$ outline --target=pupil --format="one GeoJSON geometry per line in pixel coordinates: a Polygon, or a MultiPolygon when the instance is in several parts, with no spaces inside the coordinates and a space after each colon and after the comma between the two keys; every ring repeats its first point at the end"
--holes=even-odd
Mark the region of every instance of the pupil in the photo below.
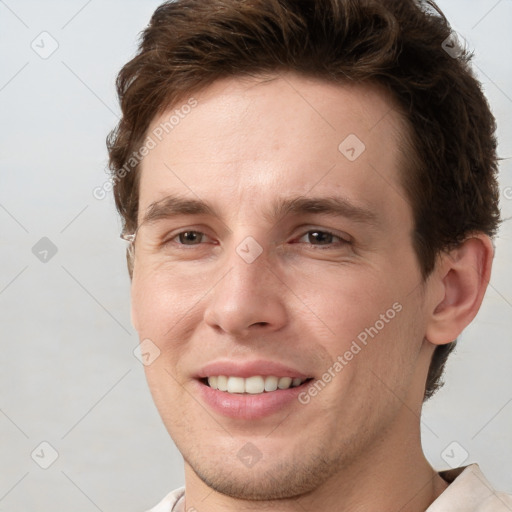
{"type": "Polygon", "coordinates": [[[315,237],[316,237],[316,241],[322,243],[329,243],[333,240],[328,239],[333,237],[332,236],[332,235],[328,233],[315,231],[310,233],[310,236],[315,237]],[[326,239],[327,236],[327,241],[326,239]]]}
{"type": "Polygon", "coordinates": [[[199,233],[192,231],[190,232],[185,232],[180,234],[181,242],[184,243],[189,242],[193,242],[197,241],[199,237],[199,233]]]}

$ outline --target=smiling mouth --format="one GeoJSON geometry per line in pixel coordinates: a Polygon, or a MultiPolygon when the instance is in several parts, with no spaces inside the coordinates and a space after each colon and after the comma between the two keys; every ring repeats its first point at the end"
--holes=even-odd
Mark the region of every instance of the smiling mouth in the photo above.
{"type": "Polygon", "coordinates": [[[301,386],[303,384],[312,380],[312,378],[300,378],[269,376],[253,376],[246,378],[241,377],[220,375],[207,377],[200,379],[201,382],[212,389],[234,394],[258,394],[269,393],[301,386]]]}

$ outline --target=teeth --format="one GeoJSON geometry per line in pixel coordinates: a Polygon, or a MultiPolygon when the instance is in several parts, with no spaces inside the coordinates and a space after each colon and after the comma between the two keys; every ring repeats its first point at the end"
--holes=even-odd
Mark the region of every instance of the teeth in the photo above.
{"type": "Polygon", "coordinates": [[[288,377],[266,376],[252,376],[248,378],[229,376],[212,376],[208,378],[208,383],[211,388],[230,393],[236,393],[259,394],[273,391],[287,389],[301,385],[305,379],[288,377]]]}
{"type": "Polygon", "coordinates": [[[228,388],[227,384],[228,380],[226,376],[219,376],[215,378],[217,379],[217,389],[222,391],[226,391],[229,389],[228,388]]]}
{"type": "Polygon", "coordinates": [[[265,378],[265,380],[264,387],[265,391],[269,392],[277,390],[279,378],[273,376],[269,376],[265,378]]]}
{"type": "MultiPolygon", "coordinates": [[[[245,379],[245,386],[244,390],[246,393],[255,394],[263,393],[264,391],[265,379],[260,376],[256,376],[245,379]]],[[[243,381],[244,379],[240,379],[243,381]]]]}
{"type": "Polygon", "coordinates": [[[292,380],[292,378],[288,377],[284,377],[279,379],[278,386],[279,389],[287,389],[291,386],[292,380]]]}
{"type": "Polygon", "coordinates": [[[227,381],[227,391],[230,393],[244,393],[245,391],[245,383],[243,378],[237,377],[229,377],[227,381]]]}

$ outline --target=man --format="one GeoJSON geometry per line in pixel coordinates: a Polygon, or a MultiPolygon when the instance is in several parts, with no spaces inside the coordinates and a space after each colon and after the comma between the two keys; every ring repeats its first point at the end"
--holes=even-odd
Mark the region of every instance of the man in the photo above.
{"type": "Polygon", "coordinates": [[[169,494],[153,511],[321,511],[416,512],[512,510],[512,497],[495,492],[476,464],[439,474],[428,464],[420,444],[421,404],[439,388],[443,366],[459,335],[477,314],[491,274],[493,239],[499,223],[495,121],[468,65],[469,57],[456,45],[447,22],[432,2],[352,0],[180,0],[159,6],[142,38],[139,53],[121,70],[117,83],[123,117],[108,141],[116,204],[124,220],[124,238],[129,239],[128,266],[132,283],[132,321],[147,355],[145,372],[157,409],[185,461],[185,487],[169,494]]]}

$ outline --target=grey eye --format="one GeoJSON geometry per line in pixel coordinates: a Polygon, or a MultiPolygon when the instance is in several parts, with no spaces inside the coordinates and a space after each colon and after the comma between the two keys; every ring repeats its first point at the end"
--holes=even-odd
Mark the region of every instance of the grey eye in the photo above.
{"type": "Polygon", "coordinates": [[[180,244],[185,245],[198,245],[202,241],[202,237],[205,236],[203,233],[196,231],[185,231],[178,234],[175,238],[178,238],[180,244]]]}

